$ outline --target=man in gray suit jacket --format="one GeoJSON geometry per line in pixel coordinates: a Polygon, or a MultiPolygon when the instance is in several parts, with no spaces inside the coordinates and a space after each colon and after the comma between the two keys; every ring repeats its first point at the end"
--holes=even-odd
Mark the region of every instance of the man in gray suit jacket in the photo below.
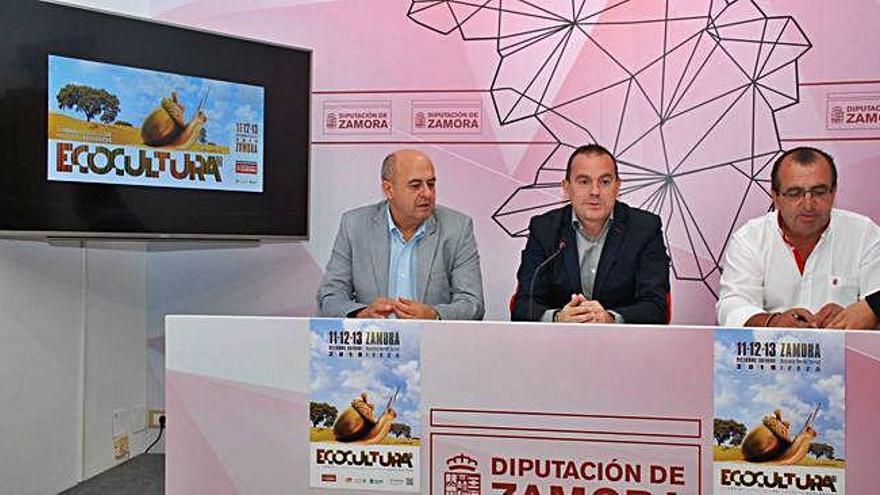
{"type": "Polygon", "coordinates": [[[386,201],[358,208],[344,214],[317,298],[320,316],[334,317],[385,318],[392,315],[402,319],[480,320],[485,312],[479,258],[471,218],[448,208],[435,206],[435,188],[436,178],[432,162],[424,153],[414,150],[401,150],[386,156],[382,166],[382,187],[386,201]]]}

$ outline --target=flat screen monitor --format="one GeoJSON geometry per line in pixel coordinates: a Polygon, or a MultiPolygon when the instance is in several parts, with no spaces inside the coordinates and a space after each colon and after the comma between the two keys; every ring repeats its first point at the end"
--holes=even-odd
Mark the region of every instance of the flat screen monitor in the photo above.
{"type": "Polygon", "coordinates": [[[308,211],[311,51],[297,49],[40,1],[8,0],[0,6],[0,112],[0,230],[5,235],[134,238],[303,239],[308,237],[308,211]]]}

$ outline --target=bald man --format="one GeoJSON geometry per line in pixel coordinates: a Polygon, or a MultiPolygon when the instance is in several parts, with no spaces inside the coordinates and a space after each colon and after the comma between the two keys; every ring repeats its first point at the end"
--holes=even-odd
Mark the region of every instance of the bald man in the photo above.
{"type": "Polygon", "coordinates": [[[398,150],[382,160],[381,185],[385,200],[344,213],[317,298],[320,316],[334,317],[469,320],[483,319],[484,307],[480,262],[471,219],[466,215],[435,204],[437,179],[432,161],[425,153],[415,150],[398,150]]]}

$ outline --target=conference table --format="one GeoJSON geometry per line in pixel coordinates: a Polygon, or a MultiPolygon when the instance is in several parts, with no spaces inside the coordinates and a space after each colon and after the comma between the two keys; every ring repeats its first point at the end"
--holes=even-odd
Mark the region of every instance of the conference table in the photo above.
{"type": "Polygon", "coordinates": [[[166,493],[341,494],[397,492],[454,495],[495,494],[560,495],[774,493],[877,493],[876,448],[880,443],[880,332],[671,326],[379,320],[181,315],[166,317],[166,493]]]}

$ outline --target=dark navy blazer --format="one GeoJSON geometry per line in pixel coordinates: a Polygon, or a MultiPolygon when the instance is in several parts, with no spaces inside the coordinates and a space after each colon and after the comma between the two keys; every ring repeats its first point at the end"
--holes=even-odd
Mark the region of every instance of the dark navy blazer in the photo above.
{"type": "MultiPolygon", "coordinates": [[[[669,316],[669,260],[663,238],[660,218],[655,214],[629,206],[619,201],[615,204],[612,221],[598,264],[592,297],[606,309],[619,313],[627,323],[667,323],[669,316]]],[[[582,293],[576,235],[572,223],[572,208],[570,204],[532,218],[529,227],[529,236],[517,275],[518,285],[512,309],[512,320],[539,320],[546,310],[561,308],[570,301],[573,293],[582,293]],[[530,315],[530,300],[529,289],[536,267],[555,252],[563,239],[566,244],[560,255],[541,270],[535,284],[533,314],[530,315]]]]}

